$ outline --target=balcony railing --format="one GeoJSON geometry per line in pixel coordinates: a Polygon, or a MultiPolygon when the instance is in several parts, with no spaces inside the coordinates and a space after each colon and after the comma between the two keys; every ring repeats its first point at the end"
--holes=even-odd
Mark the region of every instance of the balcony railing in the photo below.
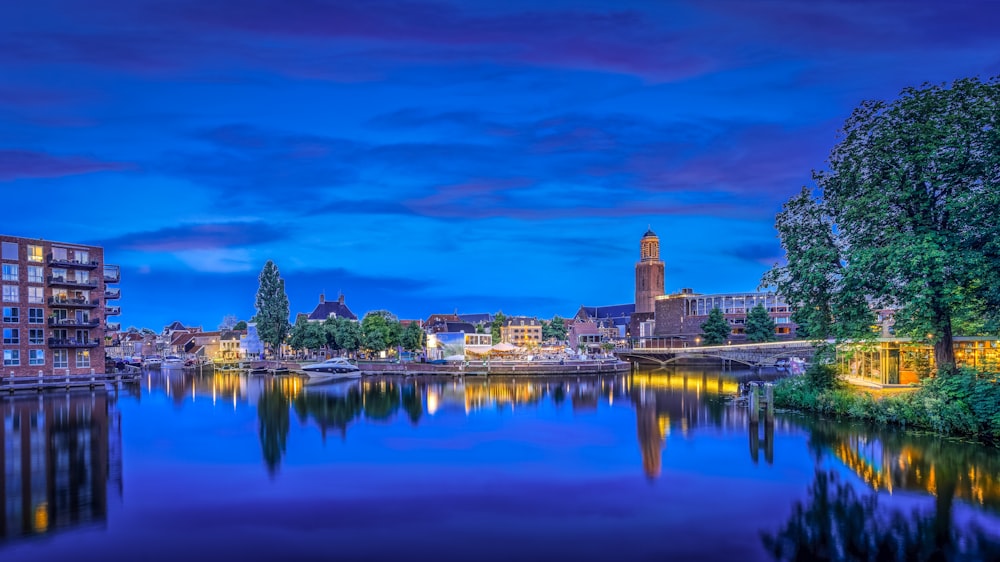
{"type": "Polygon", "coordinates": [[[98,287],[98,281],[95,279],[89,279],[85,281],[81,281],[73,279],[69,279],[64,277],[48,276],[47,279],[48,285],[53,286],[63,286],[79,288],[94,289],[98,287]]]}
{"type": "Polygon", "coordinates": [[[73,260],[66,258],[57,258],[52,255],[54,254],[48,254],[47,261],[50,266],[71,267],[77,268],[92,269],[97,268],[100,264],[95,260],[84,261],[80,260],[73,260]]]}
{"type": "Polygon", "coordinates": [[[106,289],[104,292],[104,296],[105,300],[120,299],[121,297],[121,291],[118,287],[113,289],[106,289]]]}
{"type": "Polygon", "coordinates": [[[120,331],[121,327],[121,323],[109,323],[111,322],[105,324],[105,330],[109,332],[115,332],[120,331]]]}
{"type": "Polygon", "coordinates": [[[103,269],[103,275],[105,283],[116,283],[120,282],[120,267],[117,265],[108,265],[106,264],[103,269]]]}
{"type": "Polygon", "coordinates": [[[115,316],[121,314],[121,306],[105,306],[105,316],[115,316]]]}
{"type": "Polygon", "coordinates": [[[48,297],[48,304],[56,306],[75,307],[82,307],[91,308],[99,306],[100,302],[99,299],[93,299],[91,300],[76,298],[48,297]]]}
{"type": "Polygon", "coordinates": [[[49,338],[48,343],[49,347],[58,348],[91,348],[99,346],[99,341],[94,339],[59,338],[49,338]]]}
{"type": "Polygon", "coordinates": [[[53,317],[48,318],[48,325],[52,327],[96,327],[100,325],[99,320],[93,319],[89,319],[85,320],[73,318],[66,318],[62,319],[53,317]]]}

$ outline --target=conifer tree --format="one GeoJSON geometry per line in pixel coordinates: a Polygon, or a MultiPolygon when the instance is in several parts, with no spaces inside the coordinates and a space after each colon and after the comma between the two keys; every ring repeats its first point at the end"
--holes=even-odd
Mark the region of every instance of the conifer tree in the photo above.
{"type": "Polygon", "coordinates": [[[258,335],[261,341],[268,345],[280,355],[281,346],[284,342],[290,330],[289,316],[290,312],[289,302],[285,289],[284,280],[280,277],[279,268],[269,259],[264,266],[259,276],[259,286],[255,303],[257,312],[256,317],[258,335]]]}
{"type": "Polygon", "coordinates": [[[705,345],[718,345],[726,342],[732,332],[729,323],[724,317],[720,308],[713,308],[705,322],[701,326],[703,333],[703,340],[705,345]]]}
{"type": "Polygon", "coordinates": [[[747,316],[745,326],[745,332],[747,341],[752,342],[767,342],[776,340],[775,331],[775,323],[761,304],[756,304],[750,311],[747,316]]]}

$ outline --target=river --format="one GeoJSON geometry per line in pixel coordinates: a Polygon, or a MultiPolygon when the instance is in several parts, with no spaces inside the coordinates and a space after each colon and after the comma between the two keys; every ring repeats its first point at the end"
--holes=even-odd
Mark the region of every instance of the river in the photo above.
{"type": "Polygon", "coordinates": [[[0,519],[1,560],[373,560],[549,560],[1000,560],[1000,455],[996,449],[920,434],[779,413],[773,425],[750,426],[746,409],[733,398],[751,373],[677,369],[601,378],[380,378],[308,387],[298,379],[163,370],[144,373],[140,384],[113,391],[3,398],[3,513],[0,519]]]}

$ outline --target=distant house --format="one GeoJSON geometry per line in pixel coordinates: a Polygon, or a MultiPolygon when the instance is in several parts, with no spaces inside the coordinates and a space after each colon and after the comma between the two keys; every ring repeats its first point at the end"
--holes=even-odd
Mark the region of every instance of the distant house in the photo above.
{"type": "Polygon", "coordinates": [[[252,322],[247,324],[247,332],[239,336],[239,346],[240,354],[244,357],[260,357],[263,353],[264,349],[263,344],[259,338],[257,331],[257,324],[252,322]]]}
{"type": "Polygon", "coordinates": [[[353,321],[357,321],[357,316],[349,309],[345,303],[345,298],[343,294],[340,294],[337,301],[325,301],[325,295],[321,293],[319,297],[319,303],[308,316],[308,320],[316,322],[323,321],[330,318],[346,318],[353,321]]]}
{"type": "Polygon", "coordinates": [[[475,326],[483,326],[488,331],[494,319],[493,315],[489,313],[475,313],[473,314],[462,314],[458,315],[461,321],[469,323],[475,326]]]}
{"type": "Polygon", "coordinates": [[[423,324],[424,330],[429,334],[441,333],[448,332],[447,325],[449,323],[461,323],[462,319],[456,314],[432,314],[423,324]]]}
{"type": "Polygon", "coordinates": [[[501,341],[515,345],[522,346],[532,345],[535,346],[541,345],[542,339],[542,330],[540,321],[536,318],[532,317],[518,316],[507,317],[501,329],[501,341]]]}
{"type": "Polygon", "coordinates": [[[581,306],[574,318],[576,320],[585,320],[590,319],[600,324],[602,320],[607,321],[614,325],[617,333],[614,339],[621,339],[625,338],[629,330],[632,315],[635,313],[635,303],[628,304],[597,306],[581,306]]]}

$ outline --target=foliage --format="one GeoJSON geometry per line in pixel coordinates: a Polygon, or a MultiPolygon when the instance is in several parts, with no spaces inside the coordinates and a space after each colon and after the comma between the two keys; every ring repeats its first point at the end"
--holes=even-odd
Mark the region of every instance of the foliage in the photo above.
{"type": "Polygon", "coordinates": [[[279,352],[281,345],[285,341],[290,329],[289,314],[289,303],[285,288],[284,280],[280,277],[279,268],[269,259],[264,266],[259,276],[259,285],[255,304],[257,312],[256,317],[258,333],[260,340],[279,352]]]}
{"type": "Polygon", "coordinates": [[[400,344],[405,350],[412,351],[418,351],[424,347],[426,339],[426,335],[422,328],[415,322],[410,322],[402,331],[400,339],[400,344]]]}
{"type": "Polygon", "coordinates": [[[724,317],[720,308],[713,308],[709,314],[707,320],[700,326],[703,333],[703,340],[705,345],[719,345],[726,342],[730,336],[731,330],[729,323],[724,317]]]}
{"type": "Polygon", "coordinates": [[[762,282],[774,285],[798,311],[797,321],[805,321],[812,337],[821,337],[811,316],[823,316],[820,320],[856,326],[865,318],[858,309],[813,308],[849,297],[868,302],[877,309],[894,309],[897,334],[921,338],[930,333],[937,364],[946,374],[954,369],[953,331],[958,327],[978,332],[995,323],[1000,296],[1000,215],[994,211],[1000,206],[1000,78],[982,82],[974,78],[958,80],[949,86],[908,87],[893,102],[869,101],[862,103],[845,122],[841,140],[830,153],[829,170],[813,174],[824,199],[814,201],[806,190],[787,204],[777,224],[789,265],[769,271],[762,282]],[[811,238],[810,229],[822,226],[822,238],[811,238]]]}
{"type": "Polygon", "coordinates": [[[615,349],[615,344],[611,342],[607,341],[600,343],[600,348],[607,354],[615,349]]]}
{"type": "Polygon", "coordinates": [[[327,333],[324,324],[316,322],[309,322],[305,316],[300,316],[291,331],[289,339],[289,344],[293,349],[300,350],[317,350],[327,345],[327,333]]]}
{"type": "Polygon", "coordinates": [[[762,304],[758,304],[750,310],[747,316],[745,326],[746,339],[750,342],[767,342],[776,340],[775,329],[775,323],[762,304]]]}
{"type": "Polygon", "coordinates": [[[259,436],[263,457],[269,473],[272,478],[276,475],[282,458],[286,451],[286,443],[290,425],[290,401],[287,395],[281,390],[278,381],[272,381],[264,390],[260,397],[257,407],[259,422],[259,436]]]}
{"type": "Polygon", "coordinates": [[[235,315],[229,314],[224,316],[218,328],[220,330],[232,330],[235,326],[239,320],[235,315]]]}
{"type": "Polygon", "coordinates": [[[232,329],[234,330],[241,331],[245,331],[248,329],[247,324],[247,322],[243,320],[239,320],[233,327],[232,329]]]}
{"type": "Polygon", "coordinates": [[[568,330],[565,320],[556,314],[551,321],[541,320],[542,330],[542,337],[543,341],[552,340],[562,341],[566,339],[568,330]]]}
{"type": "Polygon", "coordinates": [[[501,342],[501,328],[506,320],[506,316],[501,312],[499,311],[494,315],[494,319],[491,325],[492,344],[497,344],[501,342]]]}
{"type": "Polygon", "coordinates": [[[361,325],[362,335],[361,339],[362,347],[371,351],[383,351],[399,345],[401,332],[399,322],[393,314],[385,310],[375,310],[367,313],[362,320],[361,325]]]}
{"type": "Polygon", "coordinates": [[[947,435],[969,436],[984,441],[1000,444],[1000,385],[995,374],[962,368],[949,376],[927,378],[916,391],[875,398],[871,393],[838,385],[823,387],[814,386],[808,377],[797,377],[783,380],[775,386],[775,402],[776,406],[816,412],[822,414],[925,429],[947,435]]]}
{"type": "Polygon", "coordinates": [[[152,336],[156,335],[156,332],[149,328],[142,328],[140,331],[141,334],[145,336],[152,336]]]}

